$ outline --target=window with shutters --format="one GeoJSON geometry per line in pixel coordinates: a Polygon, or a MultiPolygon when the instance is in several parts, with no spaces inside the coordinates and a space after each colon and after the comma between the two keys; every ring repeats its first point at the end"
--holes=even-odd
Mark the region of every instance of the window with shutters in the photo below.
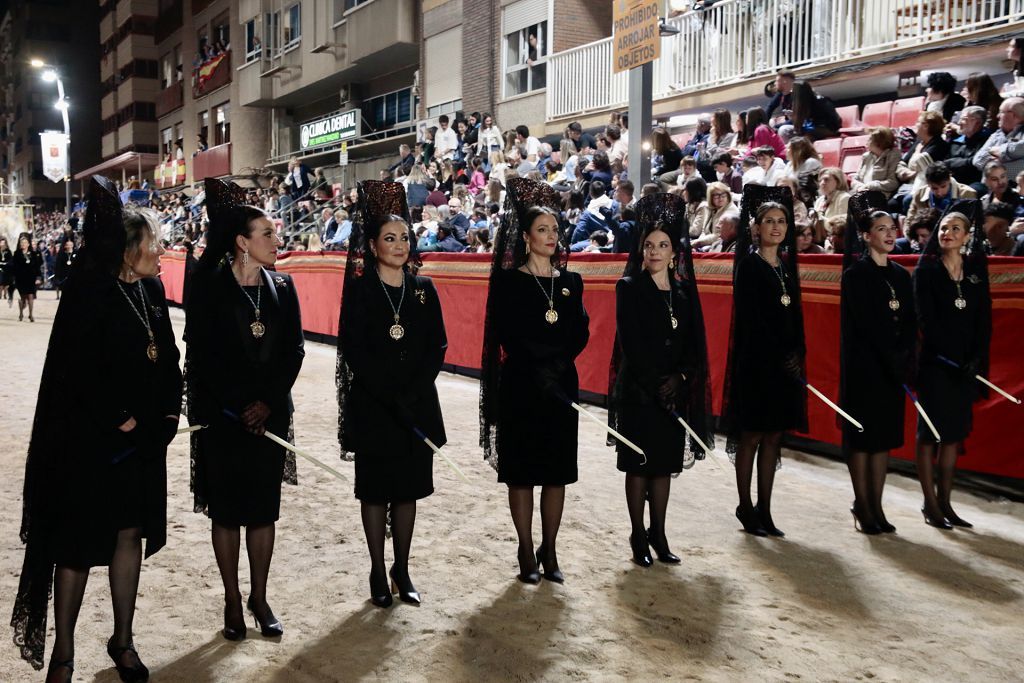
{"type": "Polygon", "coordinates": [[[546,70],[550,49],[548,10],[548,0],[521,0],[504,8],[502,21],[503,43],[504,97],[508,98],[546,88],[546,70]]]}
{"type": "Polygon", "coordinates": [[[427,38],[425,42],[423,97],[427,106],[427,116],[432,118],[444,113],[452,113],[461,109],[462,87],[462,27],[458,26],[427,38]]]}

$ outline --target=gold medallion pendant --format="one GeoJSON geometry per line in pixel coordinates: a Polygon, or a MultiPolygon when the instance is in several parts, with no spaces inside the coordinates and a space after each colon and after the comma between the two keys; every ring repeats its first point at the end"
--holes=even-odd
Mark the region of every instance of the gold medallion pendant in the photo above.
{"type": "Polygon", "coordinates": [[[257,319],[250,326],[251,332],[254,338],[259,339],[265,334],[266,330],[265,325],[257,319]]]}
{"type": "Polygon", "coordinates": [[[403,338],[405,333],[404,328],[401,324],[396,323],[389,328],[389,335],[393,340],[397,341],[403,338]]]}
{"type": "Polygon", "coordinates": [[[677,318],[673,315],[674,316],[670,316],[671,326],[673,330],[677,329],[678,327],[678,322],[677,318]]]}
{"type": "Polygon", "coordinates": [[[954,305],[958,310],[962,310],[967,307],[967,303],[965,298],[961,297],[957,297],[954,301],[954,305]]]}
{"type": "Polygon", "coordinates": [[[898,299],[891,299],[889,303],[889,308],[893,311],[898,311],[900,308],[900,303],[898,299]]]}
{"type": "Polygon", "coordinates": [[[146,352],[148,359],[152,362],[157,362],[159,355],[158,347],[155,342],[151,340],[147,346],[146,352]]]}
{"type": "Polygon", "coordinates": [[[549,308],[545,314],[545,319],[547,323],[552,324],[557,322],[559,317],[557,311],[553,308],[549,308]]]}
{"type": "Polygon", "coordinates": [[[780,301],[782,305],[786,307],[790,306],[792,302],[791,297],[785,293],[780,296],[780,301]]]}

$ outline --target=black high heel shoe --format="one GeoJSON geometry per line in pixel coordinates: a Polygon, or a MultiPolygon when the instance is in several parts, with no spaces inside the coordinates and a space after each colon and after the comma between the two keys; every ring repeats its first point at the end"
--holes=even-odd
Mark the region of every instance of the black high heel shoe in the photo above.
{"type": "Polygon", "coordinates": [[[973,524],[959,517],[949,504],[940,503],[940,509],[942,510],[944,518],[954,526],[964,528],[973,528],[973,524]]]}
{"type": "MultiPolygon", "coordinates": [[[[223,637],[230,641],[240,641],[245,639],[247,632],[244,617],[239,620],[240,626],[235,626],[230,624],[232,606],[226,599],[224,610],[224,627],[222,631],[223,637]]],[[[239,607],[238,612],[241,613],[241,599],[240,595],[238,599],[239,607]]]]}
{"type": "Polygon", "coordinates": [[[925,523],[930,526],[943,530],[949,530],[953,529],[952,524],[942,516],[936,518],[929,514],[926,507],[922,507],[921,510],[925,523]]]}
{"type": "Polygon", "coordinates": [[[680,563],[681,559],[676,555],[670,551],[667,541],[663,533],[659,536],[654,534],[649,528],[647,531],[647,537],[651,548],[653,548],[657,557],[660,562],[670,564],[680,563]]]}
{"type": "Polygon", "coordinates": [[[882,533],[881,527],[877,524],[873,522],[867,523],[862,519],[856,508],[856,503],[850,506],[850,511],[854,519],[854,524],[855,530],[867,535],[877,535],[882,533]]]}
{"type": "Polygon", "coordinates": [[[544,567],[543,578],[556,583],[564,583],[564,576],[559,569],[550,570],[549,567],[550,563],[543,560],[544,550],[543,543],[538,549],[536,553],[536,558],[539,566],[544,567]]]}
{"type": "Polygon", "coordinates": [[[523,555],[520,551],[518,558],[520,569],[517,579],[523,583],[534,585],[539,584],[541,579],[541,575],[536,565],[530,568],[525,565],[534,560],[532,552],[527,553],[525,563],[523,555]]]}
{"type": "Polygon", "coordinates": [[[253,616],[257,626],[263,636],[270,638],[283,636],[283,624],[273,613],[268,604],[266,606],[267,613],[265,621],[258,615],[254,607],[252,596],[249,596],[246,605],[248,610],[253,616]]]}
{"type": "Polygon", "coordinates": [[[758,505],[754,505],[754,510],[760,519],[763,528],[768,535],[781,538],[785,537],[785,533],[776,527],[769,513],[762,512],[758,505]]]}
{"type": "Polygon", "coordinates": [[[400,582],[396,579],[395,570],[393,566],[389,572],[391,580],[391,589],[392,593],[398,593],[399,597],[402,602],[419,606],[421,602],[420,594],[416,590],[408,576],[404,577],[406,582],[400,582]]]}
{"type": "Polygon", "coordinates": [[[650,554],[649,548],[648,539],[645,533],[634,533],[630,535],[630,544],[633,556],[633,562],[642,567],[649,567],[653,565],[653,560],[650,554]]]}
{"type": "Polygon", "coordinates": [[[132,641],[129,641],[128,645],[124,647],[118,647],[113,645],[113,636],[107,642],[107,650],[108,656],[112,659],[120,679],[125,683],[143,683],[149,679],[149,670],[141,661],[132,641]],[[123,666],[120,659],[129,652],[133,654],[136,662],[135,666],[123,666]]]}
{"type": "Polygon", "coordinates": [[[51,683],[51,681],[62,683],[71,683],[74,670],[74,659],[68,659],[70,660],[58,661],[51,660],[48,665],[46,682],[51,683]],[[55,672],[62,668],[68,669],[67,677],[59,679],[53,677],[55,672]]]}
{"type": "Polygon", "coordinates": [[[392,606],[393,602],[392,594],[385,576],[382,587],[379,583],[375,583],[375,578],[372,572],[369,579],[371,596],[371,601],[374,606],[381,608],[388,608],[392,606]]]}
{"type": "Polygon", "coordinates": [[[735,515],[743,526],[745,532],[749,534],[761,537],[767,536],[767,533],[763,527],[761,522],[754,508],[744,511],[741,505],[736,507],[735,515]]]}

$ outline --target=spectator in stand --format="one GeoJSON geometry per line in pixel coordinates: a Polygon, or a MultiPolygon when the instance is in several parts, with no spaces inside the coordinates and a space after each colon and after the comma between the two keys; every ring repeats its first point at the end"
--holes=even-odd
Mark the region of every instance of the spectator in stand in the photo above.
{"type": "Polygon", "coordinates": [[[775,93],[769,102],[765,114],[765,118],[775,130],[787,125],[792,125],[790,117],[793,109],[793,94],[796,77],[793,72],[784,70],[777,73],[775,80],[775,93]]]}
{"type": "Polygon", "coordinates": [[[408,175],[415,163],[415,158],[408,144],[401,144],[399,148],[400,157],[398,161],[387,169],[396,177],[408,175]]]}
{"type": "Polygon", "coordinates": [[[632,253],[634,246],[636,223],[636,215],[633,206],[624,206],[618,216],[614,216],[609,221],[609,227],[614,237],[611,249],[612,253],[632,253]]]}
{"type": "Polygon", "coordinates": [[[927,76],[925,93],[926,111],[939,113],[945,121],[951,121],[955,113],[961,111],[966,104],[965,98],[956,92],[956,78],[948,72],[932,72],[927,76]]]}
{"type": "Polygon", "coordinates": [[[712,253],[731,253],[735,252],[740,217],[739,213],[727,213],[722,215],[715,227],[715,231],[719,237],[708,247],[707,252],[712,253]]]}
{"type": "Polygon", "coordinates": [[[999,127],[998,118],[999,108],[1003,101],[1003,97],[999,93],[998,89],[992,79],[987,73],[976,72],[969,75],[961,92],[961,96],[965,98],[968,105],[982,107],[986,112],[984,127],[989,134],[999,127]]]}
{"type": "Polygon", "coordinates": [[[445,160],[451,160],[459,146],[458,137],[455,131],[450,127],[450,120],[447,115],[443,114],[438,117],[439,128],[434,135],[434,158],[445,160]]]}
{"type": "Polygon", "coordinates": [[[290,159],[288,166],[288,175],[284,183],[290,187],[290,193],[293,200],[298,201],[304,199],[311,187],[311,178],[312,174],[308,166],[304,163],[300,161],[298,157],[294,157],[290,159]]]}
{"type": "Polygon", "coordinates": [[[693,178],[702,177],[698,172],[696,160],[691,156],[684,156],[682,160],[678,175],[675,184],[678,187],[683,187],[687,181],[693,178]]]}
{"type": "Polygon", "coordinates": [[[800,135],[791,139],[787,146],[787,154],[788,160],[784,168],[787,174],[799,179],[809,176],[816,176],[822,167],[820,157],[809,139],[800,135]]]}
{"type": "MultiPolygon", "coordinates": [[[[905,188],[908,195],[922,189],[926,185],[925,171],[932,166],[947,159],[950,151],[950,145],[942,136],[945,124],[942,114],[931,110],[920,113],[916,128],[916,140],[912,147],[903,157],[897,169],[896,175],[902,183],[910,184],[910,188],[905,188]]],[[[910,200],[903,200],[905,204],[910,200]]]]}
{"type": "Polygon", "coordinates": [[[692,240],[698,238],[707,223],[710,211],[707,200],[707,185],[703,178],[697,177],[688,180],[684,186],[682,195],[686,203],[686,216],[689,227],[689,234],[692,240]]]}
{"type": "Polygon", "coordinates": [[[621,166],[628,153],[628,142],[623,139],[622,130],[618,125],[610,125],[605,128],[604,135],[611,147],[607,154],[610,167],[615,166],[621,166]]]}
{"type": "MultiPolygon", "coordinates": [[[[1018,215],[1024,215],[1024,203],[1019,192],[1009,187],[1009,179],[1005,166],[1000,162],[991,160],[984,170],[984,184],[987,190],[982,199],[982,207],[986,208],[993,203],[1002,203],[1010,205],[1018,215]]],[[[1018,187],[1020,180],[1018,178],[1018,187]]]]}
{"type": "Polygon", "coordinates": [[[581,251],[589,241],[590,235],[597,230],[610,231],[609,222],[613,200],[607,196],[605,184],[599,180],[593,180],[590,186],[590,199],[585,210],[580,214],[570,240],[572,251],[581,251]]]}
{"type": "Polygon", "coordinates": [[[437,228],[437,240],[433,247],[434,251],[453,253],[461,252],[465,249],[465,244],[454,237],[454,230],[450,223],[446,222],[440,222],[437,228]]]}
{"type": "Polygon", "coordinates": [[[428,164],[434,159],[436,151],[436,144],[435,140],[438,129],[436,126],[432,126],[423,131],[423,139],[419,143],[421,151],[418,161],[424,165],[428,164]]]}
{"type": "Polygon", "coordinates": [[[200,153],[204,152],[208,150],[208,146],[206,141],[201,134],[197,134],[196,139],[195,152],[193,153],[193,157],[200,153]]]}
{"type": "Polygon", "coordinates": [[[487,185],[485,198],[488,205],[495,204],[499,206],[504,206],[505,195],[505,191],[503,183],[499,179],[495,178],[492,176],[487,185]]]}
{"type": "Polygon", "coordinates": [[[470,195],[475,196],[481,192],[486,186],[486,177],[484,171],[484,161],[478,157],[473,157],[470,161],[470,166],[472,170],[468,187],[470,195]]]}
{"type": "Polygon", "coordinates": [[[931,208],[918,213],[912,221],[908,220],[904,221],[904,231],[906,236],[897,239],[894,247],[893,254],[902,254],[907,255],[920,254],[927,243],[940,218],[939,212],[931,208]]]}
{"type": "Polygon", "coordinates": [[[749,155],[750,141],[750,136],[746,118],[747,115],[746,110],[738,113],[734,121],[733,126],[736,133],[733,149],[731,151],[734,157],[743,158],[749,155]]]}
{"type": "Polygon", "coordinates": [[[785,175],[785,164],[779,159],[775,157],[775,151],[773,147],[767,145],[754,149],[754,159],[757,166],[744,174],[744,185],[751,184],[774,186],[779,178],[785,175]]]}
{"type": "Polygon", "coordinates": [[[567,126],[566,133],[566,138],[571,140],[578,154],[590,154],[596,150],[597,144],[595,137],[592,135],[583,131],[582,125],[578,122],[572,122],[567,126]]]}
{"type": "Polygon", "coordinates": [[[491,172],[492,155],[496,153],[502,154],[503,150],[503,134],[490,113],[483,114],[482,122],[478,131],[476,152],[478,156],[484,159],[484,163],[483,170],[488,173],[491,172]]]}
{"type": "Polygon", "coordinates": [[[425,204],[435,207],[447,206],[448,199],[444,192],[439,189],[437,181],[433,178],[427,178],[425,185],[428,194],[426,199],[425,204]]]}
{"type": "Polygon", "coordinates": [[[329,207],[324,207],[321,211],[321,216],[320,221],[322,225],[322,228],[320,232],[323,236],[323,241],[328,242],[338,228],[338,224],[334,218],[334,211],[329,207]]]}
{"type": "Polygon", "coordinates": [[[956,180],[962,184],[969,184],[978,192],[983,192],[982,177],[981,170],[976,167],[973,162],[974,157],[987,140],[990,134],[984,127],[987,112],[983,107],[971,105],[964,108],[960,115],[959,122],[960,135],[950,140],[950,151],[946,163],[956,180]]]}
{"type": "Polygon", "coordinates": [[[843,254],[844,239],[845,231],[847,227],[847,218],[844,216],[837,216],[826,220],[826,229],[827,235],[825,245],[825,253],[836,254],[843,254]]]}
{"type": "Polygon", "coordinates": [[[799,254],[821,254],[825,253],[824,248],[816,243],[814,237],[814,231],[810,224],[805,222],[796,222],[796,248],[799,254]]]}
{"type": "Polygon", "coordinates": [[[427,181],[431,179],[427,176],[421,163],[416,163],[406,177],[405,181],[407,201],[410,208],[425,206],[430,190],[427,186],[427,181]]]}
{"type": "Polygon", "coordinates": [[[717,181],[722,183],[729,187],[734,194],[740,194],[742,191],[742,177],[738,174],[734,172],[733,159],[729,152],[723,152],[712,159],[712,167],[715,172],[717,181]]]}
{"type": "Polygon", "coordinates": [[[581,251],[586,252],[609,252],[610,248],[608,247],[609,241],[609,233],[603,230],[599,230],[590,235],[589,244],[581,251]]]}
{"type": "Polygon", "coordinates": [[[978,196],[971,186],[962,185],[953,179],[948,167],[943,162],[930,166],[925,172],[925,179],[926,185],[913,193],[906,219],[909,222],[913,221],[918,213],[927,209],[934,209],[941,213],[954,201],[958,199],[973,199],[978,196]]]}
{"type": "Polygon", "coordinates": [[[716,181],[707,186],[708,206],[705,223],[700,226],[700,234],[691,240],[691,246],[695,249],[707,247],[717,240],[719,236],[716,229],[722,217],[727,214],[738,213],[738,209],[734,202],[731,189],[724,183],[716,181]]]}
{"type": "Polygon", "coordinates": [[[1007,59],[1013,61],[1013,69],[1011,73],[1013,80],[1005,85],[1003,92],[1004,97],[1020,97],[1024,96],[1024,36],[1020,36],[1011,39],[1007,44],[1006,53],[1007,59]]]}
{"type": "Polygon", "coordinates": [[[466,118],[466,132],[463,139],[463,147],[466,159],[472,158],[476,152],[478,140],[481,119],[479,112],[473,112],[466,118]]]}
{"type": "Polygon", "coordinates": [[[700,155],[704,153],[708,146],[711,134],[713,117],[708,113],[701,113],[698,116],[695,130],[691,138],[682,149],[683,156],[688,156],[693,157],[699,161],[700,155]]]}
{"type": "Polygon", "coordinates": [[[612,181],[612,171],[609,156],[602,152],[594,153],[591,162],[587,165],[582,174],[584,178],[592,183],[595,181],[600,181],[603,187],[611,187],[612,181]]]}
{"type": "Polygon", "coordinates": [[[453,156],[453,161],[458,162],[465,162],[471,155],[473,146],[467,140],[469,132],[469,123],[463,119],[457,119],[455,126],[458,144],[455,154],[453,156]]]}
{"type": "Polygon", "coordinates": [[[454,197],[449,200],[447,205],[450,212],[450,216],[448,222],[451,228],[452,234],[461,243],[465,244],[467,232],[470,226],[469,218],[464,212],[462,204],[460,200],[454,197]]]}
{"type": "Polygon", "coordinates": [[[838,167],[827,167],[820,170],[818,174],[818,182],[819,192],[813,206],[813,215],[809,216],[816,243],[823,243],[825,236],[825,221],[836,216],[846,216],[848,212],[848,205],[850,194],[845,174],[838,167]]]}
{"type": "Polygon", "coordinates": [[[528,127],[524,125],[518,125],[515,130],[517,145],[525,148],[525,160],[531,162],[535,165],[539,159],[540,147],[541,143],[537,138],[531,135],[528,127]]]}
{"type": "Polygon", "coordinates": [[[776,131],[766,123],[764,110],[759,107],[747,109],[746,116],[746,126],[751,135],[749,146],[751,153],[761,147],[770,146],[774,151],[774,156],[785,159],[785,145],[776,131]]]}
{"type": "Polygon", "coordinates": [[[992,256],[1024,256],[1024,235],[1012,236],[1010,232],[1010,225],[1015,219],[1013,207],[996,201],[984,209],[984,228],[992,256]]]}
{"type": "Polygon", "coordinates": [[[340,250],[347,249],[350,236],[353,227],[348,212],[343,209],[337,209],[334,213],[334,219],[338,226],[336,231],[329,237],[324,239],[325,248],[329,249],[340,250]]]}
{"type": "Polygon", "coordinates": [[[1005,100],[999,108],[999,129],[994,132],[974,157],[974,165],[983,170],[987,163],[994,160],[1002,162],[1006,168],[1008,175],[1015,176],[1024,169],[1024,98],[1012,97],[1005,100]]]}
{"type": "Polygon", "coordinates": [[[727,109],[716,109],[712,115],[710,132],[706,149],[707,158],[712,160],[722,153],[727,152],[734,147],[736,139],[736,133],[733,129],[731,115],[727,109]]]}
{"type": "Polygon", "coordinates": [[[617,183],[613,192],[613,202],[611,208],[613,214],[620,214],[622,209],[633,206],[635,202],[634,196],[635,192],[635,186],[630,180],[622,180],[617,183]]]}
{"type": "Polygon", "coordinates": [[[788,187],[791,191],[793,198],[793,218],[795,223],[802,223],[809,224],[808,207],[802,200],[799,185],[795,177],[787,174],[782,174],[776,181],[776,186],[781,187],[788,187]]]}
{"type": "Polygon", "coordinates": [[[817,94],[807,81],[799,81],[794,84],[792,92],[792,134],[807,137],[814,141],[837,136],[841,121],[835,107],[828,98],[817,94]]]}
{"type": "Polygon", "coordinates": [[[868,128],[868,151],[863,155],[861,163],[852,184],[853,192],[876,190],[890,197],[899,189],[900,182],[896,174],[900,161],[900,151],[896,144],[896,139],[892,129],[886,126],[868,128]]]}
{"type": "Polygon", "coordinates": [[[652,180],[658,182],[666,190],[675,184],[679,175],[683,156],[682,152],[677,144],[670,136],[665,128],[657,127],[652,131],[650,141],[653,154],[660,158],[659,164],[651,169],[652,180]]]}

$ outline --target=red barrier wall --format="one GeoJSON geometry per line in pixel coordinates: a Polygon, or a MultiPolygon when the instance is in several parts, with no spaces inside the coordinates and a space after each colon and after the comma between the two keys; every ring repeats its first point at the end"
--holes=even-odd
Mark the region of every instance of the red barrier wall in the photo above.
{"type": "MultiPolygon", "coordinates": [[[[490,256],[471,254],[425,254],[422,274],[432,277],[439,292],[449,340],[447,363],[469,368],[479,368],[490,256]]],[[[840,256],[808,256],[801,260],[801,279],[808,353],[808,381],[834,399],[838,396],[839,302],[840,256]]],[[[584,301],[591,318],[591,341],[577,361],[582,389],[602,395],[607,391],[608,366],[615,329],[614,285],[622,273],[624,257],[602,254],[574,255],[569,268],[582,274],[585,282],[584,301]]],[[[997,258],[990,259],[993,301],[992,380],[1015,395],[1024,396],[1024,369],[1019,334],[1024,334],[1024,266],[1019,259],[997,258]]],[[[1024,479],[1024,409],[993,394],[975,407],[975,428],[961,462],[963,469],[1024,479]]],[[[336,336],[345,261],[344,253],[299,253],[284,254],[278,261],[278,270],[289,273],[296,283],[305,331],[336,336]]],[[[695,262],[706,321],[716,413],[720,408],[731,311],[731,255],[701,255],[695,262]]],[[[841,436],[832,411],[811,397],[809,438],[837,445],[841,436]]],[[[180,303],[185,259],[181,253],[169,253],[162,258],[162,276],[169,300],[180,303]]],[[[894,455],[911,460],[916,414],[907,402],[907,447],[894,455]]],[[[897,257],[896,261],[913,268],[916,257],[897,257]]]]}

